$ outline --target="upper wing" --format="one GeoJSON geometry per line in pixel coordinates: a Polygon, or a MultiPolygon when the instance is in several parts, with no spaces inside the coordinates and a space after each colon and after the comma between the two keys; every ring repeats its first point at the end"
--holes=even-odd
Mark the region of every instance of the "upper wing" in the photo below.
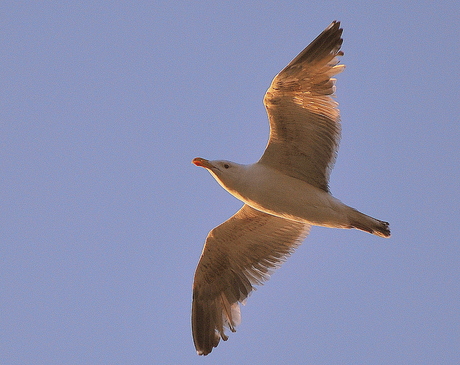
{"type": "Polygon", "coordinates": [[[193,289],[192,318],[192,329],[195,346],[198,354],[205,355],[211,352],[213,347],[218,345],[220,338],[227,340],[224,330],[225,326],[233,332],[240,321],[240,315],[239,302],[243,302],[253,289],[253,285],[262,283],[303,240],[308,234],[310,226],[307,224],[288,220],[264,213],[244,205],[237,213],[209,233],[195,274],[193,289]]]}
{"type": "Polygon", "coordinates": [[[270,122],[270,137],[265,151],[259,162],[267,165],[293,177],[301,179],[328,192],[328,183],[330,171],[336,156],[340,135],[340,118],[336,103],[332,98],[335,88],[335,80],[332,76],[344,70],[345,65],[338,65],[338,57],[344,54],[339,50],[342,43],[340,23],[335,21],[325,30],[275,77],[265,95],[264,102],[270,122]]]}

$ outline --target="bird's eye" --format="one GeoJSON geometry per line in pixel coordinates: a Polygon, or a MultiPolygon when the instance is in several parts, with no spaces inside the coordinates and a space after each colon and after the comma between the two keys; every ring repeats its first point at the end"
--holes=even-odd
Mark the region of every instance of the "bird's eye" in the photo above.
{"type": "Polygon", "coordinates": [[[224,168],[227,169],[230,167],[229,164],[224,164],[224,168]]]}

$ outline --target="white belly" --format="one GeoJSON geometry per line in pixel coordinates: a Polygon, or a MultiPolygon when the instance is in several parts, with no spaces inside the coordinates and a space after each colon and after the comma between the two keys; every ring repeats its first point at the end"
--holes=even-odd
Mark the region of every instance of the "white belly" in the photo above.
{"type": "Polygon", "coordinates": [[[233,195],[247,204],[256,209],[270,214],[289,219],[306,222],[311,224],[330,227],[343,228],[349,228],[350,224],[348,219],[347,212],[350,208],[333,197],[328,193],[309,184],[301,180],[290,177],[270,168],[256,164],[247,175],[245,181],[231,189],[225,188],[233,195]]]}

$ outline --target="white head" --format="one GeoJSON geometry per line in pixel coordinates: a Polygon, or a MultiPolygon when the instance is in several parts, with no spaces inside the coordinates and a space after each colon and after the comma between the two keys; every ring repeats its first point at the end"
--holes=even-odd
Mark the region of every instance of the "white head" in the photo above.
{"type": "Polygon", "coordinates": [[[235,191],[242,182],[242,178],[244,175],[244,170],[246,169],[246,165],[238,164],[230,161],[224,160],[214,160],[210,161],[202,158],[196,158],[192,160],[192,163],[198,166],[206,168],[211,174],[219,183],[223,187],[231,193],[235,191]]]}

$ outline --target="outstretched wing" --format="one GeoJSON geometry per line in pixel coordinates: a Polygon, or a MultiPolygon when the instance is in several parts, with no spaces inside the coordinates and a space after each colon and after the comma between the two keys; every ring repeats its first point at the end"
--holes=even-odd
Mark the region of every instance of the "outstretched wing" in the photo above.
{"type": "Polygon", "coordinates": [[[308,235],[310,226],[304,223],[287,220],[258,211],[245,204],[236,214],[222,224],[213,229],[208,235],[195,275],[193,287],[192,320],[192,328],[194,343],[199,355],[208,355],[221,339],[228,340],[223,330],[228,327],[233,333],[240,320],[240,311],[239,304],[245,300],[253,289],[253,285],[263,283],[269,276],[304,239],[308,235]]]}
{"type": "Polygon", "coordinates": [[[338,57],[344,54],[340,50],[342,42],[342,30],[339,22],[335,21],[325,30],[275,77],[265,95],[264,100],[270,124],[270,137],[265,151],[259,162],[276,169],[288,175],[305,181],[328,192],[328,183],[330,171],[334,162],[340,137],[340,117],[336,102],[332,99],[335,89],[335,80],[332,76],[343,71],[345,65],[338,65],[338,57]]]}

